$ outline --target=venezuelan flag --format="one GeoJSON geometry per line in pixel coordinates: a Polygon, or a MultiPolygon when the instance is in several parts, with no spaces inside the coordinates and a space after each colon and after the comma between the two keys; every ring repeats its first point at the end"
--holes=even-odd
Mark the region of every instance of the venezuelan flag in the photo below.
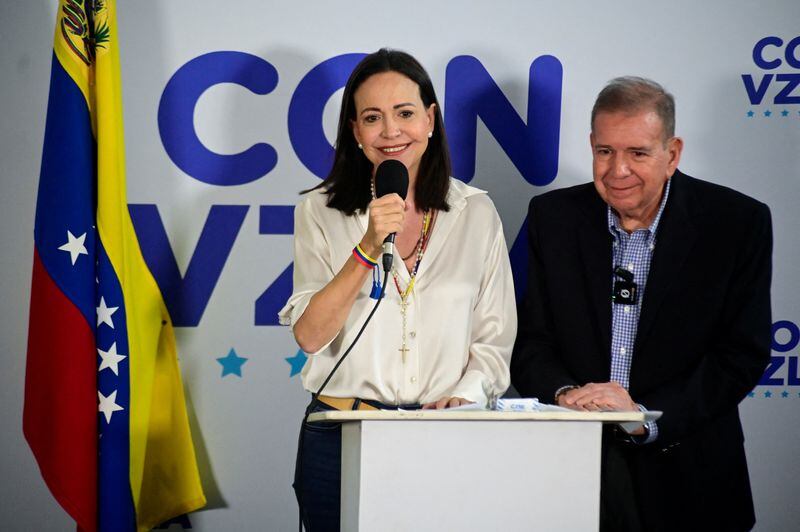
{"type": "Polygon", "coordinates": [[[23,430],[49,489],[82,530],[148,530],[162,522],[205,505],[188,422],[172,324],[158,287],[143,259],[127,208],[124,166],[124,147],[116,15],[113,0],[60,0],[56,26],[50,90],[37,203],[23,430]]]}

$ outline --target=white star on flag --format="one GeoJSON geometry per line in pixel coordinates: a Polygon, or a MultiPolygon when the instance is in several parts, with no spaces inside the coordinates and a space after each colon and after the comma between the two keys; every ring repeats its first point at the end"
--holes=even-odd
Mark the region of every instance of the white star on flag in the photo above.
{"type": "Polygon", "coordinates": [[[86,232],[76,238],[68,229],[67,234],[68,241],[57,249],[69,252],[72,264],[73,266],[80,255],[88,255],[88,252],[84,244],[86,236],[86,232]]]}
{"type": "Polygon", "coordinates": [[[115,389],[107,398],[98,390],[99,406],[98,411],[103,413],[108,424],[110,422],[113,412],[124,410],[124,408],[115,402],[117,393],[115,389]]]}
{"type": "Polygon", "coordinates": [[[105,323],[113,329],[114,327],[113,321],[111,317],[118,309],[120,307],[108,307],[105,302],[103,297],[101,297],[100,305],[96,307],[97,313],[97,328],[103,323],[105,323]]]}
{"type": "Polygon", "coordinates": [[[97,349],[98,353],[102,360],[98,370],[98,372],[102,371],[103,369],[110,368],[116,376],[118,373],[118,364],[127,357],[117,353],[116,343],[115,341],[107,351],[104,351],[100,349],[97,349]]]}

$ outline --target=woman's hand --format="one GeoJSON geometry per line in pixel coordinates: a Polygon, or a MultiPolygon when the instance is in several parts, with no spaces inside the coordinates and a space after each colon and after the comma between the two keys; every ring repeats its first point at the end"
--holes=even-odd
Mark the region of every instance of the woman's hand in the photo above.
{"type": "Polygon", "coordinates": [[[443,409],[456,407],[468,404],[472,404],[474,402],[458,397],[446,397],[439,400],[439,401],[423,404],[422,409],[443,409]]]}
{"type": "Polygon", "coordinates": [[[379,255],[385,238],[391,233],[398,233],[402,231],[406,208],[406,203],[398,194],[392,193],[373,200],[368,206],[369,217],[368,228],[360,243],[362,250],[372,257],[379,255]]]}

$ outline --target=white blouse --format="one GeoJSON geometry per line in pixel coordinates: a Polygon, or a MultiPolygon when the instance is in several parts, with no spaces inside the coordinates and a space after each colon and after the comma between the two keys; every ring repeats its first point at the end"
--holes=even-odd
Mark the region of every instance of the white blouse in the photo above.
{"type": "MultiPolygon", "coordinates": [[[[508,254],[500,219],[492,202],[484,191],[451,179],[448,196],[449,212],[439,212],[417,274],[415,285],[408,303],[405,363],[401,352],[402,340],[401,299],[390,274],[384,299],[358,342],[322,394],[338,397],[357,397],[393,404],[426,403],[446,397],[459,397],[484,405],[502,394],[509,385],[509,363],[517,328],[514,290],[508,254]]],[[[350,216],[326,206],[327,196],[318,190],[310,193],[297,205],[295,212],[294,269],[294,292],[279,314],[281,325],[294,325],[305,310],[312,296],[327,284],[341,268],[367,230],[367,214],[350,216]]],[[[348,347],[376,302],[369,297],[373,281],[370,275],[361,290],[341,331],[318,352],[310,354],[301,374],[304,388],[315,393],[340,356],[348,347]]],[[[410,280],[410,275],[403,261],[395,251],[394,265],[404,289],[410,280]]]]}

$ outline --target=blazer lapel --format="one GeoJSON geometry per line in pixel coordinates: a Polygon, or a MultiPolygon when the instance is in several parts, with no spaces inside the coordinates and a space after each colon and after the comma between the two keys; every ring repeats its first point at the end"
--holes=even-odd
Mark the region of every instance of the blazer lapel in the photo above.
{"type": "Polygon", "coordinates": [[[593,308],[592,316],[596,317],[597,321],[595,325],[600,341],[601,352],[610,356],[611,304],[611,273],[612,269],[611,238],[606,222],[606,205],[592,189],[592,198],[587,204],[585,221],[578,229],[580,233],[579,237],[582,267],[590,302],[593,308]]]}
{"type": "Polygon", "coordinates": [[[636,338],[635,353],[642,353],[640,349],[655,321],[660,307],[676,280],[680,278],[680,272],[697,238],[697,232],[690,209],[691,204],[687,178],[677,171],[673,176],[669,197],[657,231],[656,245],[644,293],[644,298],[636,338]]]}

